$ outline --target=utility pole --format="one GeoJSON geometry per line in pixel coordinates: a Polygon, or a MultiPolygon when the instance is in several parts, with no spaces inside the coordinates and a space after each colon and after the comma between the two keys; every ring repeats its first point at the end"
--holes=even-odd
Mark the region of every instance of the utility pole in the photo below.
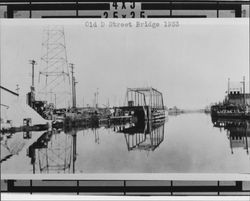
{"type": "Polygon", "coordinates": [[[74,84],[75,86],[74,81],[75,83],[74,78],[74,64],[70,63],[69,66],[70,64],[71,71],[72,85],[72,108],[75,109],[75,101],[74,98],[75,100],[74,96],[75,92],[74,94],[74,84]]]}
{"type": "Polygon", "coordinates": [[[244,108],[246,104],[245,95],[245,76],[243,76],[243,81],[241,82],[243,85],[243,102],[244,108]]]}
{"type": "Polygon", "coordinates": [[[73,83],[72,82],[73,86],[73,107],[75,110],[76,106],[76,102],[75,91],[75,78],[73,75],[72,79],[73,83]]]}
{"type": "Polygon", "coordinates": [[[30,60],[30,64],[32,65],[32,84],[31,86],[34,90],[34,65],[36,65],[37,64],[35,60],[30,60]]]}
{"type": "Polygon", "coordinates": [[[96,108],[98,108],[98,96],[99,94],[98,89],[100,88],[97,88],[96,97],[96,108]]]}
{"type": "Polygon", "coordinates": [[[244,108],[246,104],[245,95],[245,76],[243,76],[243,89],[244,103],[244,108]]]}
{"type": "Polygon", "coordinates": [[[76,109],[76,85],[77,83],[75,79],[74,72],[74,64],[71,63],[69,64],[71,69],[72,85],[72,108],[75,109],[76,109]]]}
{"type": "Polygon", "coordinates": [[[228,92],[227,90],[228,94],[229,96],[230,90],[230,78],[228,78],[228,92]]]}
{"type": "Polygon", "coordinates": [[[74,79],[74,104],[76,109],[76,84],[79,82],[76,82],[75,76],[74,79]]]}
{"type": "Polygon", "coordinates": [[[27,99],[29,104],[32,108],[34,107],[35,97],[35,83],[34,79],[35,81],[34,70],[34,66],[37,64],[35,60],[29,60],[30,65],[31,63],[32,69],[32,80],[30,88],[30,92],[28,96],[27,94],[27,99]]]}

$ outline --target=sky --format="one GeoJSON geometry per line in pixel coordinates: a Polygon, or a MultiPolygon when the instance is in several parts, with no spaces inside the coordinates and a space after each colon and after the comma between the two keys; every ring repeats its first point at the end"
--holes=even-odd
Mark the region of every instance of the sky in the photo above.
{"type": "MultiPolygon", "coordinates": [[[[176,106],[185,109],[198,109],[215,102],[222,101],[226,93],[228,77],[234,81],[241,81],[244,75],[249,81],[249,27],[247,19],[205,19],[201,21],[197,19],[186,20],[178,19],[180,26],[176,28],[165,28],[162,21],[150,19],[153,23],[159,21],[161,25],[158,29],[150,27],[146,28],[119,28],[99,27],[95,28],[85,27],[85,20],[64,21],[60,20],[48,21],[31,20],[7,21],[2,21],[0,30],[1,64],[1,85],[13,90],[17,89],[16,84],[20,86],[20,94],[24,95],[28,91],[31,84],[31,66],[28,60],[33,59],[37,61],[35,76],[36,86],[38,85],[38,73],[42,65],[41,59],[42,53],[43,30],[48,24],[64,24],[65,37],[68,63],[75,63],[75,68],[77,84],[77,106],[92,105],[95,93],[98,87],[100,106],[107,105],[108,101],[111,106],[123,105],[127,87],[147,87],[151,86],[162,92],[164,99],[164,104],[168,107],[176,106]]],[[[140,20],[126,19],[134,23],[140,20]]],[[[109,22],[102,19],[106,24],[109,22]]]]}

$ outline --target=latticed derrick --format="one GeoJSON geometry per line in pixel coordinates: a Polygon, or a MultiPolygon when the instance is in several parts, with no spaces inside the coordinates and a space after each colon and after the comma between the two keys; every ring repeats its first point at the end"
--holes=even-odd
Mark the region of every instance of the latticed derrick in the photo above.
{"type": "Polygon", "coordinates": [[[67,55],[65,37],[64,26],[47,26],[44,30],[43,36],[41,64],[39,74],[38,94],[41,100],[45,100],[53,105],[55,105],[59,108],[63,108],[69,106],[71,94],[70,77],[69,73],[67,55]]]}
{"type": "Polygon", "coordinates": [[[38,161],[37,161],[40,173],[69,173],[72,171],[73,151],[73,139],[72,135],[62,134],[53,134],[51,139],[46,147],[37,150],[37,157],[38,161]]]}

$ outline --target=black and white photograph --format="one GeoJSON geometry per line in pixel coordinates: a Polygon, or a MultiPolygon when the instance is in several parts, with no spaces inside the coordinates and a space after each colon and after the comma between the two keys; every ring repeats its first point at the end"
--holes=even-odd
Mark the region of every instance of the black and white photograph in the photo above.
{"type": "Polygon", "coordinates": [[[155,174],[187,173],[232,174],[250,174],[250,120],[249,55],[249,27],[247,19],[225,19],[221,20],[207,19],[203,20],[197,19],[130,19],[28,20],[24,20],[2,21],[0,25],[1,67],[1,175],[8,175],[62,175],[60,176],[75,174],[82,176],[90,174],[132,174],[136,173],[155,174]]]}

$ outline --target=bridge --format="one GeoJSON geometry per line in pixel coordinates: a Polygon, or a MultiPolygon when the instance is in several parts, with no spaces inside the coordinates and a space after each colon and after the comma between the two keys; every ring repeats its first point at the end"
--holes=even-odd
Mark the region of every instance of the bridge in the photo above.
{"type": "Polygon", "coordinates": [[[125,128],[124,126],[117,131],[119,133],[124,133],[124,135],[128,151],[137,150],[153,151],[163,142],[164,138],[164,122],[155,123],[151,123],[147,122],[148,123],[141,124],[137,124],[128,128],[125,128]]]}
{"type": "Polygon", "coordinates": [[[145,88],[128,88],[126,94],[126,99],[127,105],[115,108],[115,116],[133,116],[135,119],[135,121],[143,123],[145,121],[159,121],[163,119],[165,119],[165,112],[162,93],[155,89],[151,87],[147,87],[145,88]]]}

